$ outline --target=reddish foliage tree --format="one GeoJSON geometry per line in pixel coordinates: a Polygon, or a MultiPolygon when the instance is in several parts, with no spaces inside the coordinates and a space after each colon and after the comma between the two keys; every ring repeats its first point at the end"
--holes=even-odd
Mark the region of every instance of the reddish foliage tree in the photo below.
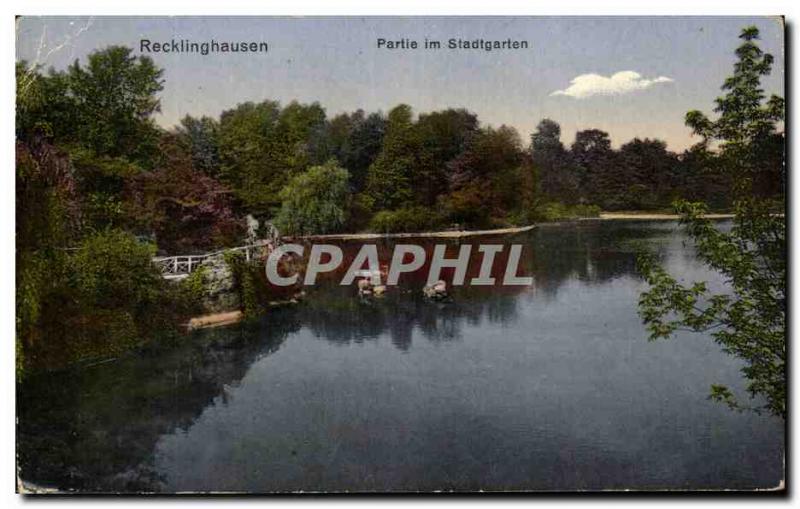
{"type": "Polygon", "coordinates": [[[127,202],[131,217],[137,221],[136,230],[153,234],[160,250],[172,253],[189,253],[209,250],[234,244],[240,239],[243,233],[243,223],[234,214],[229,191],[215,179],[193,168],[190,154],[174,134],[164,134],[160,143],[161,159],[155,171],[143,173],[130,181],[127,190],[127,202]]]}

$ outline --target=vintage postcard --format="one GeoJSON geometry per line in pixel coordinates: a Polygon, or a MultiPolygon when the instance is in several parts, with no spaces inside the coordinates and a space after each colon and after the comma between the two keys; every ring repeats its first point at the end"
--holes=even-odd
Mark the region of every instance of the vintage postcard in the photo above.
{"type": "Polygon", "coordinates": [[[786,301],[785,26],[783,17],[263,17],[105,17],[21,16],[16,19],[16,489],[24,494],[592,492],[607,491],[786,491],[786,301]]]}

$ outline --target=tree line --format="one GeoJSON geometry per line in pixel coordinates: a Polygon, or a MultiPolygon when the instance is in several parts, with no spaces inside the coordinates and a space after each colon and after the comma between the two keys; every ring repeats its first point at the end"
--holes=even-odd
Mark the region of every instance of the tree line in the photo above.
{"type": "MultiPolygon", "coordinates": [[[[474,112],[452,108],[415,115],[409,105],[401,104],[384,113],[359,110],[330,117],[319,103],[245,102],[214,117],[186,115],[175,128],[167,131],[155,125],[154,116],[160,109],[159,93],[164,87],[163,72],[146,56],[135,56],[128,47],[110,47],[90,54],[85,65],[77,61],[64,71],[46,71],[18,63],[17,142],[28,146],[35,137],[59,149],[70,162],[83,223],[87,229],[120,228],[155,242],[160,249],[170,253],[200,251],[240,242],[245,214],[274,223],[285,234],[302,234],[362,231],[394,232],[456,227],[481,228],[524,224],[566,216],[596,214],[598,210],[650,210],[667,208],[677,198],[704,201],[717,210],[730,207],[731,177],[718,165],[713,151],[701,144],[679,153],[671,152],[662,140],[636,138],[614,150],[607,132],[596,129],[578,131],[571,146],[565,147],[557,121],[542,119],[527,143],[512,126],[483,126],[474,112]]],[[[782,137],[776,137],[770,158],[782,153],[782,137]]]]}
{"type": "MultiPolygon", "coordinates": [[[[148,56],[135,56],[130,48],[113,46],[94,52],[63,70],[45,70],[23,61],[16,64],[16,202],[18,367],[26,363],[59,364],[117,351],[151,340],[162,328],[173,338],[176,314],[187,313],[193,285],[165,285],[149,261],[155,253],[186,254],[237,245],[243,241],[245,218],[249,214],[289,235],[364,231],[389,232],[455,228],[491,228],[596,214],[601,210],[662,209],[678,198],[704,202],[719,210],[731,207],[736,175],[726,170],[730,163],[713,144],[703,142],[680,153],[671,152],[663,141],[638,138],[613,149],[608,133],[595,129],[578,131],[570,147],[563,145],[559,123],[544,118],[527,141],[512,127],[483,125],[472,111],[453,108],[416,114],[404,103],[384,113],[359,110],[330,117],[319,103],[245,102],[214,117],[185,116],[175,128],[166,131],[155,123],[165,74],[148,56]]],[[[780,196],[783,190],[783,134],[770,129],[759,138],[757,159],[760,165],[749,192],[757,196],[780,196]]]]}

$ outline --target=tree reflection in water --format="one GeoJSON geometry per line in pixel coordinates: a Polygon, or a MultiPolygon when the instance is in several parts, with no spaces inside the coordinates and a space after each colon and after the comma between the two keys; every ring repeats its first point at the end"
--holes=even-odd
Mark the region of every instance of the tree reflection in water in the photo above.
{"type": "MultiPolygon", "coordinates": [[[[405,352],[411,348],[415,330],[429,342],[458,341],[463,328],[487,324],[507,326],[516,322],[522,299],[554,299],[564,282],[575,279],[592,284],[635,274],[636,242],[647,238],[650,248],[662,252],[669,247],[658,239],[667,237],[674,224],[635,223],[615,225],[595,223],[545,228],[514,237],[467,239],[472,243],[525,243],[519,274],[534,276],[533,288],[500,286],[507,259],[499,254],[492,274],[499,283],[490,287],[452,287],[452,301],[443,303],[426,301],[420,292],[428,272],[428,263],[416,272],[402,277],[401,284],[380,298],[360,299],[354,286],[340,287],[341,272],[332,274],[320,285],[307,289],[308,297],[296,308],[271,311],[259,322],[200,332],[184,339],[184,345],[142,353],[106,364],[36,377],[18,388],[18,453],[21,478],[34,484],[85,491],[157,491],[162,481],[153,467],[155,446],[162,435],[189,428],[207,407],[217,402],[226,404],[229,388],[237,385],[254,362],[277,351],[291,335],[306,326],[316,337],[338,344],[374,341],[386,333],[395,347],[405,352]]],[[[346,241],[343,267],[347,267],[361,244],[346,241]]],[[[476,277],[481,262],[475,246],[466,279],[476,277]]],[[[381,262],[386,263],[395,244],[385,241],[378,243],[381,262]]],[[[421,241],[430,257],[436,240],[425,239],[421,241]]],[[[449,282],[453,271],[445,270],[442,278],[449,282]]],[[[454,254],[460,243],[450,242],[454,254]]]]}

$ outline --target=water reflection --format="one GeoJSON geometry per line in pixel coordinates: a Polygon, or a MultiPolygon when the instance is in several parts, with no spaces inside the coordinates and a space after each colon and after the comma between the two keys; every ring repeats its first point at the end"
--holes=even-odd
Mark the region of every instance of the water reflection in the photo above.
{"type": "Polygon", "coordinates": [[[235,387],[253,362],[278,350],[288,334],[299,329],[299,324],[290,313],[270,319],[269,327],[254,325],[206,331],[187,338],[185,346],[165,351],[154,351],[108,364],[73,371],[41,376],[27,382],[18,392],[18,453],[22,479],[41,485],[86,491],[135,491],[155,489],[163,479],[152,467],[153,449],[159,437],[165,433],[188,429],[205,408],[217,400],[225,404],[231,387],[235,387]]]}
{"type": "MultiPolygon", "coordinates": [[[[462,326],[479,327],[484,323],[511,326],[515,322],[522,299],[553,299],[566,281],[577,280],[590,284],[601,284],[622,276],[636,276],[636,255],[642,249],[647,247],[657,258],[664,259],[676,227],[674,223],[633,222],[620,224],[587,222],[568,226],[545,226],[526,234],[501,237],[485,237],[446,241],[423,238],[402,241],[421,245],[426,251],[426,263],[417,270],[402,276],[399,287],[390,287],[386,295],[379,298],[358,299],[356,285],[340,286],[339,282],[361,246],[360,242],[343,242],[344,261],[339,269],[321,278],[317,287],[304,287],[309,296],[300,311],[302,323],[310,327],[316,336],[337,343],[347,344],[373,340],[388,332],[393,345],[404,351],[411,347],[413,330],[418,329],[428,341],[449,341],[459,339],[462,326]],[[448,303],[431,302],[422,296],[421,289],[427,280],[431,257],[436,243],[447,243],[447,257],[454,257],[462,244],[472,244],[466,280],[477,277],[482,259],[478,244],[504,244],[507,248],[497,255],[491,274],[495,281],[493,286],[452,286],[453,269],[443,270],[442,276],[454,298],[448,303]],[[511,243],[524,245],[518,271],[519,276],[534,276],[534,287],[501,285],[511,243]]],[[[386,267],[391,259],[395,243],[388,241],[376,242],[381,267],[386,267]]],[[[688,252],[688,261],[693,257],[688,245],[681,244],[681,252],[688,252]]]]}
{"type": "MultiPolygon", "coordinates": [[[[23,479],[41,485],[92,491],[363,489],[591,489],[600,487],[769,486],[781,473],[782,431],[773,421],[733,413],[704,399],[710,382],[731,382],[739,367],[708,341],[647,344],[634,308],[639,283],[634,272],[636,251],[641,242],[690,277],[700,275],[689,248],[670,223],[587,224],[544,228],[503,241],[526,244],[520,272],[534,277],[534,287],[462,287],[454,289],[452,303],[427,302],[420,292],[428,270],[424,267],[379,299],[358,299],[354,287],[340,287],[338,274],[309,291],[307,299],[298,307],[270,312],[260,323],[207,331],[188,338],[182,347],[29,381],[18,393],[18,458],[23,479]]],[[[381,242],[381,261],[394,245],[381,242]]],[[[354,256],[356,243],[345,251],[354,256]]]]}

